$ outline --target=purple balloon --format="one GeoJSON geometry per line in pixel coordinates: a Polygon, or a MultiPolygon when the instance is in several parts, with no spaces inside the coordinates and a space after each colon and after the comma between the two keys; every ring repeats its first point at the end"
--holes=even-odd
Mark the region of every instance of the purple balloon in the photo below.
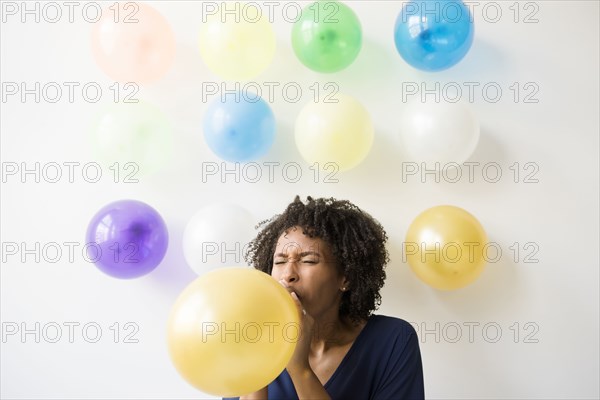
{"type": "Polygon", "coordinates": [[[124,279],[136,278],[147,274],[156,268],[164,257],[168,244],[168,232],[164,221],[157,211],[145,203],[134,200],[122,200],[108,204],[95,214],[89,225],[86,236],[88,257],[103,272],[113,277],[124,279]]]}

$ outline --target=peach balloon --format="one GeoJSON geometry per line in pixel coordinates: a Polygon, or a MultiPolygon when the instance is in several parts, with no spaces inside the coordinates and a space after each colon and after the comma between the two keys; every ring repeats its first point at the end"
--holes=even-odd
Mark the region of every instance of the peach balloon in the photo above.
{"type": "Polygon", "coordinates": [[[128,3],[116,3],[104,9],[101,19],[94,26],[92,32],[92,49],[96,62],[100,67],[110,78],[120,82],[136,82],[140,84],[150,83],[162,78],[172,64],[175,54],[175,39],[174,34],[167,21],[157,10],[150,6],[142,3],[126,2],[128,3]]]}

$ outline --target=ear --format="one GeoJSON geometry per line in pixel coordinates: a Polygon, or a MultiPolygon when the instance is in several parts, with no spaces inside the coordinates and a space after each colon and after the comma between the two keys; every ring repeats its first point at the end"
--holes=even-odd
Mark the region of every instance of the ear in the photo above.
{"type": "Polygon", "coordinates": [[[345,292],[349,290],[350,288],[350,283],[348,279],[344,276],[342,280],[341,281],[340,291],[345,292]]]}

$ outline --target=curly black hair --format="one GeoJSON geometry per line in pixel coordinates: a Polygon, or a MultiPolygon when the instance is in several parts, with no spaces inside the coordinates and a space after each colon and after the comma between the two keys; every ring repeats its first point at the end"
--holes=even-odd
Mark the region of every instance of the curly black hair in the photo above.
{"type": "Polygon", "coordinates": [[[382,225],[370,215],[347,200],[337,200],[333,198],[313,198],[309,196],[304,204],[297,195],[293,202],[289,204],[284,212],[258,224],[257,228],[264,227],[250,243],[244,259],[253,267],[271,275],[274,254],[278,238],[286,231],[295,226],[301,226],[304,234],[312,238],[319,238],[329,245],[340,271],[349,283],[349,290],[343,293],[339,311],[340,317],[347,317],[354,322],[366,320],[381,303],[380,290],[383,286],[386,277],[385,268],[390,259],[385,244],[388,238],[382,225]]]}

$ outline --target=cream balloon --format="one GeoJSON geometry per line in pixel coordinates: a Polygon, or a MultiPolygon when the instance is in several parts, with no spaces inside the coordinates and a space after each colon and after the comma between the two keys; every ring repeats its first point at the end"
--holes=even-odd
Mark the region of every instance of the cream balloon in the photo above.
{"type": "Polygon", "coordinates": [[[341,172],[353,168],[363,161],[371,149],[374,137],[374,130],[369,113],[359,101],[349,95],[340,94],[336,96],[337,102],[312,102],[305,105],[298,115],[295,125],[295,141],[298,149],[305,161],[312,165],[317,162],[319,168],[325,168],[327,163],[335,163],[341,172]]]}
{"type": "Polygon", "coordinates": [[[136,82],[140,84],[150,83],[159,79],[165,74],[170,67],[175,57],[175,36],[168,22],[155,8],[143,3],[132,2],[116,3],[104,9],[101,18],[92,28],[92,49],[96,62],[111,79],[122,82],[136,82]]]}
{"type": "Polygon", "coordinates": [[[428,167],[438,167],[442,169],[462,163],[470,157],[478,144],[480,133],[479,122],[470,107],[463,103],[427,102],[412,101],[402,108],[399,123],[399,135],[401,150],[407,161],[427,163],[428,167]]]}
{"type": "Polygon", "coordinates": [[[197,274],[201,275],[207,272],[224,266],[239,265],[244,264],[243,256],[248,244],[255,236],[254,227],[254,219],[249,211],[238,205],[227,203],[206,205],[193,216],[187,224],[183,236],[183,248],[184,256],[188,264],[197,274]]]}
{"type": "Polygon", "coordinates": [[[210,70],[225,79],[234,80],[244,80],[254,78],[267,68],[273,60],[276,46],[276,38],[272,27],[266,16],[256,3],[228,3],[222,2],[213,13],[206,16],[206,21],[202,25],[199,38],[199,45],[202,58],[210,70]],[[224,6],[228,10],[237,10],[233,12],[225,12],[224,6]],[[252,12],[245,11],[253,8],[257,9],[252,12]]]}

